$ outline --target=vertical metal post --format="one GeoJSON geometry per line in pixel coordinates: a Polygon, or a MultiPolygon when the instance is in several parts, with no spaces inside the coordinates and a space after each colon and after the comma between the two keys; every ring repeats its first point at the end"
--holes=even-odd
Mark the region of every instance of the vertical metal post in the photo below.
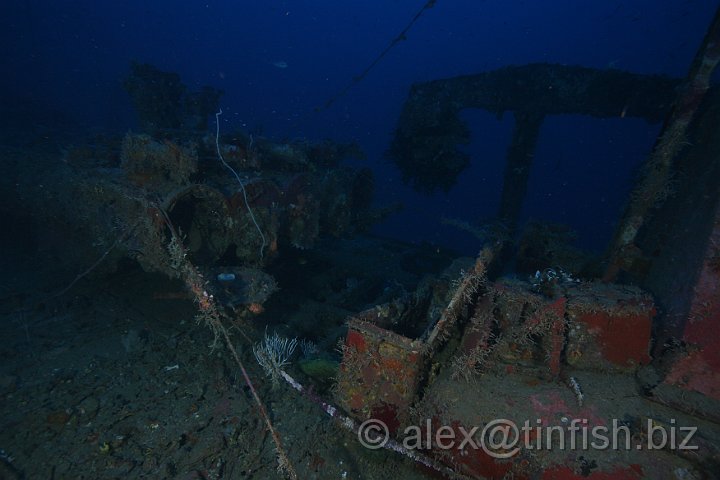
{"type": "Polygon", "coordinates": [[[613,281],[621,270],[632,262],[632,256],[638,253],[633,244],[640,229],[643,225],[650,210],[667,196],[672,172],[673,161],[681,150],[687,143],[687,129],[710,84],[710,80],[714,70],[720,61],[720,8],[714,18],[689,70],[684,89],[677,99],[672,111],[666,122],[653,150],[646,162],[644,176],[634,189],[609,249],[607,270],[604,276],[604,281],[613,281]]]}
{"type": "Polygon", "coordinates": [[[507,151],[507,160],[504,177],[504,182],[499,213],[499,217],[513,229],[517,226],[526,194],[528,182],[536,145],[540,130],[544,117],[541,113],[516,111],[514,115],[515,123],[512,142],[507,151]]]}

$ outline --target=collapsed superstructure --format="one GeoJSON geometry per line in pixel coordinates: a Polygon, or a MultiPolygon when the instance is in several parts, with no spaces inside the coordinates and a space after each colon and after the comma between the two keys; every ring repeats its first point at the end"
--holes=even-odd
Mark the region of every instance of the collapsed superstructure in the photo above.
{"type": "Polygon", "coordinates": [[[507,67],[494,71],[426,82],[412,87],[401,114],[389,154],[402,173],[405,180],[420,191],[449,190],[470,162],[469,155],[458,148],[470,142],[470,131],[459,115],[462,109],[483,109],[500,116],[512,111],[515,121],[513,136],[506,155],[505,178],[499,217],[513,224],[517,221],[524,198],[538,136],[544,119],[550,115],[576,114],[602,118],[621,117],[638,117],[653,123],[661,121],[670,109],[679,80],[657,75],[644,75],[616,70],[601,70],[578,66],[542,64],[507,67]]]}

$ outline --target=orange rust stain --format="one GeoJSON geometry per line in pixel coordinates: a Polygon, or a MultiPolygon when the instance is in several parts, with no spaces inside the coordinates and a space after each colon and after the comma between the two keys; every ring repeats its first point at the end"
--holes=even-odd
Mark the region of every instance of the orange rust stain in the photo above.
{"type": "Polygon", "coordinates": [[[349,330],[347,335],[346,342],[347,347],[355,347],[357,351],[361,353],[367,351],[367,345],[364,336],[360,333],[353,330],[349,330]]]}

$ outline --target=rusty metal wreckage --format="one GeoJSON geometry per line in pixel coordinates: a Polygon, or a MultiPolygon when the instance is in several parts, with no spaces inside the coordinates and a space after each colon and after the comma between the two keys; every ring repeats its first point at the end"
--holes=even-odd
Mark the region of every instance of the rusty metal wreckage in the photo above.
{"type": "Polygon", "coordinates": [[[716,263],[720,232],[720,150],[715,128],[720,121],[720,94],[709,82],[720,58],[720,12],[715,17],[685,80],[568,66],[537,64],[415,84],[404,107],[389,154],[408,182],[422,192],[450,188],[471,159],[456,146],[469,141],[470,133],[457,114],[464,108],[484,108],[499,115],[513,110],[516,125],[508,153],[499,216],[506,234],[489,238],[475,262],[455,283],[439,291],[430,288],[350,317],[338,387],[339,404],[354,417],[379,419],[400,437],[406,425],[429,423],[458,429],[492,421],[494,413],[517,414],[517,394],[529,397],[533,406],[525,411],[527,418],[541,418],[549,409],[566,419],[593,416],[597,425],[624,416],[637,438],[653,437],[640,423],[642,407],[611,408],[604,405],[614,400],[596,384],[589,395],[586,381],[620,382],[625,378],[642,391],[636,398],[669,407],[663,420],[650,420],[649,426],[674,424],[676,416],[692,423],[696,417],[709,422],[692,452],[673,451],[671,456],[643,454],[628,457],[610,452],[594,452],[578,459],[576,452],[540,452],[526,448],[511,460],[481,451],[444,451],[435,444],[424,452],[452,467],[454,473],[476,478],[572,478],[608,474],[616,478],[664,478],[674,469],[701,476],[717,470],[720,454],[718,422],[720,418],[720,350],[716,334],[720,326],[720,275],[716,263]],[[636,116],[653,123],[664,119],[662,130],[627,205],[596,281],[580,282],[548,268],[533,281],[496,278],[512,249],[507,233],[516,229],[539,131],[545,116],[568,113],[604,118],[636,116]],[[478,389],[490,389],[505,408],[494,409],[478,389]],[[604,466],[593,473],[587,467],[591,455],[604,466]],[[527,389],[527,385],[553,385],[555,389],[527,389]],[[678,291],[678,278],[688,286],[678,291]]]}
{"type": "MultiPolygon", "coordinates": [[[[455,282],[433,281],[414,292],[350,317],[335,389],[339,410],[306,389],[286,372],[275,372],[354,432],[365,418],[381,419],[396,436],[387,446],[445,475],[468,478],[582,478],[596,473],[621,478],[653,477],[676,465],[698,476],[720,465],[720,346],[716,334],[720,325],[720,270],[716,265],[720,240],[720,138],[715,134],[720,118],[720,93],[709,81],[720,58],[720,15],[716,15],[685,80],[582,67],[541,64],[521,66],[414,85],[402,112],[389,154],[408,182],[420,190],[449,189],[471,159],[456,146],[469,140],[470,132],[457,115],[464,108],[484,108],[499,115],[512,110],[516,125],[508,151],[500,211],[505,234],[492,236],[455,282]],[[531,282],[497,275],[512,256],[511,234],[516,229],[540,128],[546,116],[565,112],[604,118],[634,116],[665,124],[608,249],[603,270],[591,281],[578,282],[548,264],[531,282]],[[520,450],[514,458],[499,458],[484,451],[409,450],[400,446],[402,428],[422,418],[457,429],[488,421],[505,409],[542,419],[592,418],[597,424],[622,416],[638,438],[648,436],[638,420],[644,417],[639,404],[648,400],[667,409],[659,423],[668,424],[668,416],[700,419],[706,425],[691,456],[678,451],[586,452],[584,459],[571,452],[520,450]],[[599,377],[604,383],[631,384],[636,404],[623,410],[596,385],[599,377]],[[687,286],[678,292],[678,278],[687,286]],[[527,405],[517,406],[518,394],[527,405]]],[[[92,266],[68,286],[97,267],[110,270],[123,257],[133,258],[146,270],[184,276],[202,311],[227,308],[242,316],[258,310],[274,289],[274,280],[262,270],[284,248],[311,248],[320,235],[340,236],[361,231],[386,213],[370,210],[371,172],[340,167],[339,161],[357,152],[353,146],[324,143],[274,143],[266,139],[245,137],[209,137],[197,132],[184,140],[146,119],[154,134],[127,134],[117,154],[115,141],[71,149],[63,162],[49,165],[10,155],[17,167],[4,204],[33,212],[78,242],[96,246],[93,258],[76,248],[66,260],[92,266]],[[238,266],[230,273],[245,286],[216,302],[211,283],[198,271],[229,255],[238,266]],[[231,179],[216,160],[239,171],[231,179]],[[188,253],[199,269],[187,267],[188,253]]],[[[143,65],[141,74],[159,75],[143,65]]]]}

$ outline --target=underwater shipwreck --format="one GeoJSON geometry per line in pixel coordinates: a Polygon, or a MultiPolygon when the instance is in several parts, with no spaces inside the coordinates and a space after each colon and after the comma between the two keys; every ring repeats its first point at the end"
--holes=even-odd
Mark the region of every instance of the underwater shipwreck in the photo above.
{"type": "Polygon", "coordinates": [[[480,478],[685,478],[713,478],[718,469],[719,360],[716,336],[720,314],[720,282],[718,264],[720,225],[719,166],[717,138],[718,98],[708,81],[720,57],[717,20],[685,83],[673,79],[546,64],[529,65],[414,85],[403,110],[390,152],[407,180],[422,190],[448,189],[470,160],[456,145],[468,143],[470,133],[457,115],[463,108],[481,108],[501,115],[509,110],[515,117],[515,131],[507,149],[505,178],[497,225],[475,228],[462,224],[487,242],[476,260],[466,265],[461,276],[440,288],[434,286],[351,317],[338,384],[340,405],[358,419],[380,419],[390,432],[410,432],[429,457],[418,461],[446,474],[480,478]],[[649,122],[665,121],[663,129],[636,185],[604,260],[595,264],[563,245],[564,228],[533,224],[513,243],[540,127],[545,116],[567,113],[604,117],[637,116],[649,122]],[[607,433],[620,427],[625,445],[589,455],[592,428],[607,433]],[[698,433],[697,444],[686,450],[664,441],[656,450],[646,446],[682,424],[678,431],[698,433]],[[548,425],[565,441],[579,441],[570,434],[582,424],[584,449],[552,451],[548,425]],[[494,447],[471,444],[467,432],[496,435],[494,447]],[[526,279],[504,275],[511,263],[526,279]],[[456,448],[464,436],[468,446],[456,448]]]}
{"type": "MultiPolygon", "coordinates": [[[[22,339],[0,351],[6,362],[20,357],[34,340],[27,328],[48,336],[64,327],[54,319],[80,311],[122,327],[123,362],[114,362],[97,351],[88,354],[86,367],[57,366],[49,375],[50,393],[42,393],[20,373],[5,373],[0,382],[6,406],[42,403],[34,409],[19,407],[7,414],[0,445],[0,478],[113,478],[127,475],[160,478],[414,478],[516,479],[715,478],[720,465],[720,92],[710,81],[720,57],[720,21],[716,17],[685,79],[567,65],[533,64],[414,84],[402,111],[388,154],[409,184],[421,191],[449,190],[471,160],[458,146],[468,143],[472,134],[459,115],[464,109],[481,109],[515,118],[497,219],[482,226],[449,219],[448,223],[477,234],[477,258],[456,258],[449,252],[397,244],[367,235],[374,224],[393,215],[398,206],[373,207],[373,171],[341,165],[346,158],[363,158],[358,146],[333,142],[279,141],[248,133],[221,130],[220,91],[209,87],[190,93],[178,75],[135,63],[124,84],[139,116],[141,131],[84,140],[58,153],[39,143],[33,153],[3,145],[2,210],[4,219],[47,243],[27,247],[56,253],[43,267],[78,275],[37,299],[18,293],[5,295],[3,313],[26,321],[22,339]],[[544,118],[565,113],[599,118],[636,117],[662,127],[602,259],[573,248],[569,226],[519,222],[535,150],[544,118]],[[142,327],[130,327],[126,315],[93,302],[111,297],[143,313],[142,327]],[[33,464],[33,453],[49,442],[59,448],[57,463],[33,464]],[[119,370],[87,396],[72,385],[104,378],[97,365],[119,370]],[[170,392],[175,394],[166,412],[142,413],[170,392]],[[162,364],[139,369],[142,356],[153,352],[162,364]],[[11,450],[8,435],[35,446],[11,450]],[[82,437],[83,454],[62,451],[82,437]]],[[[56,366],[57,344],[26,367],[43,369],[43,358],[56,366]]],[[[112,329],[99,321],[86,335],[100,337],[112,329]]]]}

